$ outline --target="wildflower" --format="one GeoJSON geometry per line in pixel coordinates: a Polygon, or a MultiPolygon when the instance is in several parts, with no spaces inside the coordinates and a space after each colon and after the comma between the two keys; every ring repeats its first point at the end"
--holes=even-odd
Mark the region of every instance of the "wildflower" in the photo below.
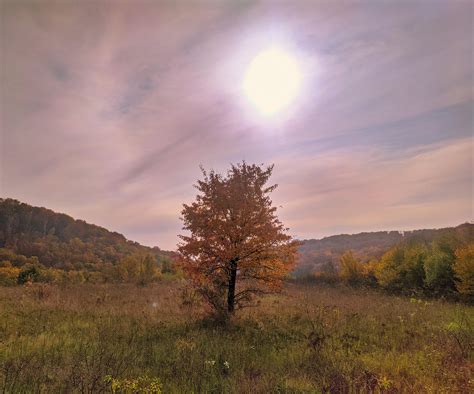
{"type": "Polygon", "coordinates": [[[449,331],[457,331],[461,328],[459,324],[455,322],[451,322],[446,325],[446,329],[449,331]]]}
{"type": "Polygon", "coordinates": [[[215,365],[215,360],[206,360],[205,363],[206,366],[211,366],[215,365]]]}
{"type": "Polygon", "coordinates": [[[225,368],[229,369],[230,367],[230,365],[228,361],[224,361],[223,365],[224,365],[225,368]]]}
{"type": "Polygon", "coordinates": [[[383,390],[389,389],[392,385],[392,381],[387,378],[387,377],[384,376],[380,378],[378,383],[380,388],[385,389],[383,390]]]}

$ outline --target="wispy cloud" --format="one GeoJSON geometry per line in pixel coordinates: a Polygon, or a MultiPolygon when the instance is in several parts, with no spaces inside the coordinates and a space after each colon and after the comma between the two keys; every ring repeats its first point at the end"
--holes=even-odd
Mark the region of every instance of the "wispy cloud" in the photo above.
{"type": "Polygon", "coordinates": [[[278,192],[278,202],[284,205],[282,213],[290,224],[301,237],[311,237],[329,235],[335,231],[354,232],[370,229],[408,229],[423,226],[427,227],[445,226],[470,220],[472,213],[472,167],[473,153],[470,137],[444,143],[412,148],[395,157],[385,148],[346,148],[326,151],[314,156],[287,157],[276,165],[287,170],[278,179],[281,186],[278,192]],[[304,174],[295,179],[290,169],[291,163],[304,174]]]}
{"type": "Polygon", "coordinates": [[[179,214],[181,203],[194,198],[192,185],[199,174],[198,164],[224,171],[230,162],[242,160],[276,164],[275,177],[281,186],[274,199],[285,207],[280,213],[296,235],[307,237],[375,229],[442,226],[472,219],[472,143],[473,121],[472,4],[468,2],[349,3],[299,2],[118,2],[96,1],[75,3],[3,2],[1,44],[1,194],[69,213],[110,228],[140,242],[173,248],[180,230],[179,214]],[[241,92],[242,70],[257,50],[278,41],[294,49],[305,68],[305,88],[290,114],[276,122],[263,122],[246,103],[241,92]]]}

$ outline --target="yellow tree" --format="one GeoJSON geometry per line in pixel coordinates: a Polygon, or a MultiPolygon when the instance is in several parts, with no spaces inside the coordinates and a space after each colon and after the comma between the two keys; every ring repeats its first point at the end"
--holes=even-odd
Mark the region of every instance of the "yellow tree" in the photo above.
{"type": "Polygon", "coordinates": [[[351,284],[355,284],[361,281],[364,277],[364,267],[361,262],[356,259],[351,251],[346,251],[340,258],[340,275],[343,280],[351,284]]]}
{"type": "Polygon", "coordinates": [[[118,274],[121,280],[127,282],[135,282],[139,284],[144,285],[153,281],[159,276],[158,268],[155,257],[149,254],[142,254],[138,253],[136,254],[130,255],[121,260],[117,268],[118,270],[118,274]]]}
{"type": "Polygon", "coordinates": [[[240,308],[251,303],[255,296],[275,292],[281,288],[283,280],[295,263],[297,243],[287,234],[287,230],[277,217],[269,195],[278,185],[266,186],[274,166],[266,167],[247,164],[243,162],[232,166],[225,176],[212,171],[208,172],[201,168],[204,177],[194,186],[200,191],[192,205],[185,205],[182,211],[183,229],[189,231],[188,235],[180,235],[182,241],[177,245],[183,270],[199,294],[219,313],[233,313],[235,309],[240,308]]]}
{"type": "Polygon", "coordinates": [[[457,281],[456,286],[459,292],[466,295],[470,297],[474,297],[474,243],[472,243],[467,245],[456,250],[455,254],[456,258],[454,265],[454,270],[457,281]]]}

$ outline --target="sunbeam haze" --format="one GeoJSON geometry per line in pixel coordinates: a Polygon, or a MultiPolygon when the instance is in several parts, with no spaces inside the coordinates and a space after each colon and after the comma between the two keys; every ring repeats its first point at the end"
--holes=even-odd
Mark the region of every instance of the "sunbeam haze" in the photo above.
{"type": "Polygon", "coordinates": [[[189,186],[199,175],[199,164],[221,170],[240,159],[275,164],[275,180],[282,184],[274,199],[285,208],[280,212],[296,235],[303,238],[374,229],[403,229],[446,226],[472,219],[472,19],[470,2],[278,2],[147,2],[2,2],[2,119],[1,194],[37,205],[46,206],[122,232],[128,237],[146,244],[174,249],[180,229],[179,214],[181,204],[195,194],[189,186]]]}

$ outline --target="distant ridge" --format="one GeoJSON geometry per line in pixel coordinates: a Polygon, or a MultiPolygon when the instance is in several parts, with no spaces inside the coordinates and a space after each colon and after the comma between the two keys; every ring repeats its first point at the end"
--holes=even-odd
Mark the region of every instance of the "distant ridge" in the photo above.
{"type": "Polygon", "coordinates": [[[367,261],[373,258],[379,258],[389,249],[399,243],[414,240],[429,242],[438,237],[445,235],[454,235],[474,239],[474,224],[470,223],[465,223],[458,226],[436,229],[425,229],[405,231],[388,231],[366,232],[355,234],[344,234],[325,237],[321,239],[315,239],[303,240],[299,250],[300,254],[297,267],[295,271],[296,274],[304,274],[319,271],[322,265],[329,262],[337,263],[341,255],[348,250],[352,250],[355,256],[363,261],[367,261]]]}
{"type": "MultiPolygon", "coordinates": [[[[72,270],[93,270],[98,266],[105,264],[115,265],[124,257],[135,254],[153,254],[158,261],[175,257],[177,253],[170,251],[164,251],[157,247],[152,248],[127,239],[121,234],[46,208],[32,206],[14,199],[0,197],[0,248],[6,248],[26,257],[36,256],[43,266],[72,270]]],[[[341,255],[348,250],[352,250],[355,256],[363,261],[381,257],[387,250],[399,243],[416,239],[426,242],[430,242],[437,237],[448,235],[460,236],[467,239],[474,239],[474,223],[465,223],[458,226],[438,229],[427,229],[404,231],[382,231],[335,235],[317,239],[303,240],[299,250],[299,256],[295,274],[300,275],[319,271],[324,263],[337,263],[341,255]]]]}

